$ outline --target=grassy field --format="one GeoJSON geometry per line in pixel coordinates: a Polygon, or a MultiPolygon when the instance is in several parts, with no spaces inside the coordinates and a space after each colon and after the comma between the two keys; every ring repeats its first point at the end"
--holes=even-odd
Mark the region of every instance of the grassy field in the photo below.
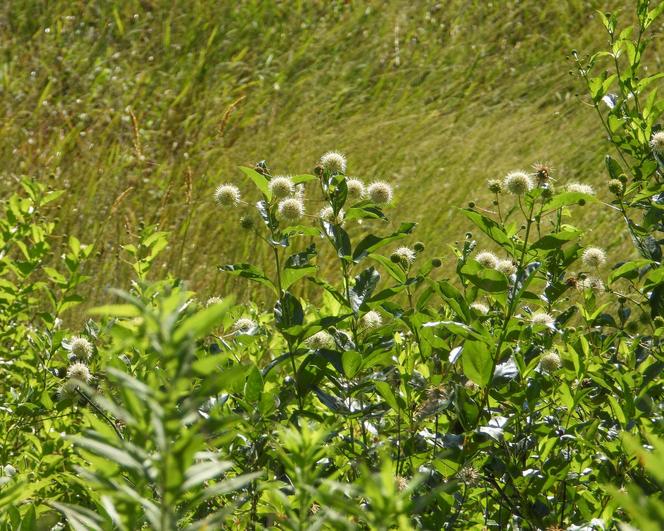
{"type": "MultiPolygon", "coordinates": [[[[349,173],[368,180],[385,179],[397,186],[396,218],[420,222],[417,238],[426,241],[431,254],[450,255],[446,245],[461,237],[467,226],[453,208],[486,196],[485,181],[539,161],[551,162],[558,185],[576,181],[594,185],[600,197],[608,197],[602,155],[607,148],[592,110],[576,93],[584,93],[581,81],[568,73],[574,66],[566,57],[573,48],[588,52],[606,45],[594,10],[621,4],[574,0],[557,3],[534,1],[367,2],[149,1],[49,3],[21,0],[0,6],[0,90],[3,119],[0,125],[0,157],[5,191],[15,188],[20,175],[28,175],[68,192],[59,205],[60,232],[97,245],[95,259],[89,263],[89,305],[99,303],[106,287],[126,285],[129,275],[120,246],[134,241],[141,226],[158,223],[161,229],[172,232],[170,249],[163,255],[169,271],[184,278],[203,295],[223,293],[234,286],[214,266],[244,259],[256,244],[251,238],[238,238],[237,217],[215,207],[211,195],[218,182],[243,182],[237,167],[266,159],[275,173],[309,173],[320,154],[330,149],[342,150],[349,158],[349,173]]],[[[602,231],[615,220],[595,219],[597,239],[610,251],[620,246],[623,236],[602,231]]],[[[660,70],[661,55],[648,58],[660,70]]]]}

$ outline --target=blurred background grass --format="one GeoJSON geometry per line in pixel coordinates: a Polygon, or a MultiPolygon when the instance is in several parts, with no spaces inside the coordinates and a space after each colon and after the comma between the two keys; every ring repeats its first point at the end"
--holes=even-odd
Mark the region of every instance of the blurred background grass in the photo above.
{"type": "MultiPolygon", "coordinates": [[[[419,222],[415,238],[427,242],[429,253],[450,256],[446,245],[462,238],[467,226],[455,209],[471,200],[490,205],[485,181],[542,160],[552,163],[557,185],[575,181],[594,185],[600,198],[609,198],[602,159],[608,147],[591,107],[584,103],[582,82],[569,74],[573,67],[567,56],[573,48],[585,53],[606,46],[606,36],[594,9],[619,9],[623,20],[631,18],[631,3],[570,0],[564,2],[518,1],[282,1],[151,0],[44,2],[40,0],[17,0],[0,4],[0,161],[3,195],[16,187],[20,175],[28,175],[68,191],[59,211],[60,235],[76,234],[83,242],[97,242],[96,258],[86,267],[93,278],[87,288],[88,305],[99,303],[108,286],[127,286],[130,274],[119,246],[134,241],[141,225],[157,223],[173,235],[156,274],[168,270],[184,278],[205,297],[244,286],[216,271],[217,264],[259,258],[255,240],[238,230],[239,212],[215,208],[211,194],[219,182],[236,182],[250,191],[237,167],[265,159],[275,173],[310,173],[320,155],[330,149],[341,150],[349,159],[349,173],[368,180],[384,179],[396,185],[397,202],[391,218],[419,222]]],[[[600,243],[610,251],[620,249],[624,234],[608,209],[587,209],[579,222],[594,228],[587,243],[600,243]]],[[[661,69],[661,45],[647,57],[652,67],[661,69]]]]}

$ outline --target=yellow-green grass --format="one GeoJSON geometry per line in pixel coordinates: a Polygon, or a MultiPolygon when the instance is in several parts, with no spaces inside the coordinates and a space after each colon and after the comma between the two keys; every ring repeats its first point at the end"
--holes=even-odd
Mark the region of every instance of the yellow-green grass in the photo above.
{"type": "MultiPolygon", "coordinates": [[[[324,150],[337,149],[348,155],[349,173],[368,180],[383,179],[395,184],[397,201],[390,214],[393,219],[419,222],[415,238],[427,243],[427,253],[450,256],[447,245],[460,238],[469,226],[455,209],[473,199],[480,205],[491,205],[485,181],[542,160],[552,163],[557,186],[574,180],[595,186],[601,199],[609,199],[602,159],[609,148],[593,110],[586,101],[581,80],[568,74],[574,67],[567,57],[571,50],[593,51],[606,45],[606,37],[594,9],[620,8],[625,20],[631,18],[629,3],[589,1],[402,1],[386,2],[155,0],[45,2],[20,0],[0,5],[1,56],[0,61],[0,157],[4,195],[14,188],[20,175],[28,175],[67,191],[58,213],[60,232],[97,245],[96,257],[86,267],[93,280],[87,287],[87,306],[101,302],[108,286],[126,286],[131,275],[119,246],[134,241],[141,225],[157,223],[172,234],[170,246],[153,276],[169,271],[183,278],[204,297],[246,286],[215,271],[219,264],[261,257],[256,241],[238,230],[240,211],[219,209],[211,198],[219,182],[236,182],[248,193],[253,193],[237,167],[265,159],[276,173],[309,173],[324,150]]],[[[600,243],[610,251],[624,252],[624,231],[609,209],[589,207],[574,221],[592,229],[586,243],[600,243]]],[[[661,54],[653,49],[647,59],[652,68],[661,68],[661,54]]]]}

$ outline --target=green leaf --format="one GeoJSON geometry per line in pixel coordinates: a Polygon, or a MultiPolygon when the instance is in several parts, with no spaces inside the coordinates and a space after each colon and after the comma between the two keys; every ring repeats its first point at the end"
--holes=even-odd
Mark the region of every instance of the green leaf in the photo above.
{"type": "Polygon", "coordinates": [[[281,298],[276,304],[274,308],[275,323],[277,328],[281,330],[287,329],[291,327],[303,324],[304,320],[304,314],[302,306],[298,299],[289,292],[285,291],[281,298]]]}
{"type": "Polygon", "coordinates": [[[490,293],[505,293],[508,289],[508,281],[505,275],[495,270],[485,268],[476,262],[472,261],[465,264],[461,269],[461,273],[473,284],[479,288],[490,293]]]}
{"type": "Polygon", "coordinates": [[[559,232],[548,234],[533,243],[530,247],[531,249],[552,250],[558,249],[566,243],[579,237],[580,231],[576,230],[564,230],[559,232]]]}
{"type": "Polygon", "coordinates": [[[479,341],[467,341],[463,344],[462,359],[462,363],[464,374],[474,382],[483,387],[489,384],[491,380],[493,361],[492,355],[486,343],[479,341]]]}
{"type": "Polygon", "coordinates": [[[513,243],[501,225],[495,221],[471,209],[461,209],[461,212],[477,226],[481,230],[494,241],[502,246],[505,246],[509,249],[513,249],[513,243]]]}
{"type": "Polygon", "coordinates": [[[139,316],[141,312],[139,308],[131,304],[118,304],[114,305],[107,305],[90,309],[88,313],[93,315],[97,315],[113,317],[130,318],[139,316]]]}
{"type": "Polygon", "coordinates": [[[259,267],[246,263],[240,263],[242,264],[225,265],[218,268],[221,271],[227,272],[233,275],[249,279],[269,287],[278,295],[277,289],[271,280],[268,279],[263,271],[259,267]]]}
{"type": "Polygon", "coordinates": [[[387,382],[379,381],[375,381],[374,384],[376,390],[379,394],[392,409],[396,411],[403,409],[400,404],[392,390],[390,386],[387,382]]]}
{"type": "Polygon", "coordinates": [[[380,275],[373,266],[371,266],[355,277],[355,283],[350,292],[350,301],[351,307],[354,312],[358,312],[363,303],[370,297],[377,285],[380,279],[380,275]]]}
{"type": "Polygon", "coordinates": [[[617,161],[614,158],[607,154],[605,158],[605,164],[609,173],[610,177],[613,179],[618,179],[623,172],[621,167],[617,161]]]}
{"type": "Polygon", "coordinates": [[[205,482],[215,478],[227,471],[233,466],[233,463],[228,461],[212,461],[206,460],[206,461],[194,464],[188,468],[185,474],[184,481],[180,487],[181,492],[185,492],[204,483],[205,482]]]}
{"type": "Polygon", "coordinates": [[[75,444],[88,450],[94,454],[104,457],[110,461],[118,464],[126,468],[137,470],[142,470],[142,464],[127,452],[123,450],[111,445],[98,440],[87,437],[77,437],[73,439],[75,444]]]}
{"type": "Polygon", "coordinates": [[[231,305],[231,298],[225,298],[221,303],[214,304],[203,310],[196,313],[182,322],[176,331],[173,336],[173,340],[178,343],[188,336],[196,339],[204,337],[212,330],[220,325],[223,317],[227,313],[228,309],[231,305]]]}
{"type": "Polygon", "coordinates": [[[248,373],[244,389],[244,398],[248,401],[254,403],[259,401],[263,388],[263,379],[260,370],[255,366],[253,366],[248,373]]]}
{"type": "Polygon", "coordinates": [[[403,238],[414,230],[416,223],[409,222],[407,223],[402,223],[396,231],[389,236],[381,237],[372,234],[367,236],[358,243],[353,253],[353,260],[356,264],[365,257],[380,248],[393,242],[403,238]]]}
{"type": "Polygon", "coordinates": [[[345,351],[342,356],[342,363],[344,372],[348,378],[353,378],[357,374],[360,369],[362,365],[362,358],[361,354],[355,351],[345,351]]]}
{"type": "Polygon", "coordinates": [[[269,201],[271,200],[272,196],[271,192],[269,188],[269,182],[267,178],[263,175],[259,173],[255,170],[251,168],[240,166],[240,170],[248,177],[250,178],[267,199],[269,201]]]}

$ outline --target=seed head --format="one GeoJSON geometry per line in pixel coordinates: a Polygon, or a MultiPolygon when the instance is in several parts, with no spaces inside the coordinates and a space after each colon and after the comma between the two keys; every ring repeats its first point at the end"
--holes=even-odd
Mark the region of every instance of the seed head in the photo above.
{"type": "Polygon", "coordinates": [[[488,188],[491,192],[495,194],[499,194],[501,193],[503,189],[502,185],[500,181],[496,179],[492,179],[487,182],[488,188]]]}
{"type": "Polygon", "coordinates": [[[69,380],[73,380],[77,382],[89,383],[92,377],[89,369],[84,363],[78,362],[69,366],[66,373],[69,380]]]}
{"type": "Polygon", "coordinates": [[[464,387],[467,391],[474,392],[478,391],[480,388],[480,386],[471,380],[470,379],[465,382],[464,387]]]}
{"type": "Polygon", "coordinates": [[[393,252],[391,256],[391,260],[395,263],[399,263],[404,267],[409,267],[415,261],[416,257],[416,253],[411,249],[407,247],[403,246],[398,248],[393,252]]]}
{"type": "Polygon", "coordinates": [[[252,319],[248,318],[239,318],[233,325],[233,330],[236,335],[250,335],[258,328],[258,324],[252,319]]]}
{"type": "Polygon", "coordinates": [[[588,289],[597,292],[602,292],[606,289],[601,279],[593,276],[589,276],[583,279],[579,279],[576,284],[576,288],[582,291],[588,289]]]}
{"type": "Polygon", "coordinates": [[[620,180],[616,179],[611,179],[608,184],[608,188],[610,192],[618,196],[622,195],[624,191],[624,186],[622,182],[620,180]]]}
{"type": "Polygon", "coordinates": [[[393,195],[392,189],[390,185],[382,181],[378,181],[373,183],[368,187],[367,194],[371,201],[377,204],[386,204],[391,202],[393,195]]]}
{"type": "Polygon", "coordinates": [[[281,218],[290,223],[297,221],[303,217],[305,209],[302,200],[294,197],[281,200],[278,205],[278,212],[281,218]]]}
{"type": "Polygon", "coordinates": [[[498,260],[497,256],[493,253],[489,251],[483,251],[478,253],[475,259],[484,267],[488,269],[495,269],[498,264],[498,260]]]}
{"type": "Polygon", "coordinates": [[[85,338],[80,336],[72,337],[69,343],[69,349],[71,353],[75,355],[79,359],[83,359],[91,357],[93,353],[93,347],[91,343],[85,338]]]}
{"type": "Polygon", "coordinates": [[[276,176],[270,180],[269,184],[269,188],[272,193],[273,197],[280,199],[290,196],[294,191],[294,185],[291,178],[287,176],[276,176]]]}
{"type": "Polygon", "coordinates": [[[465,466],[457,472],[457,478],[462,482],[472,486],[476,485],[480,480],[480,475],[478,471],[473,467],[469,466],[465,466]]]}
{"type": "Polygon", "coordinates": [[[559,369],[562,364],[561,359],[557,352],[551,350],[542,354],[540,358],[540,365],[541,369],[548,373],[552,373],[559,369]]]}
{"type": "Polygon", "coordinates": [[[471,310],[472,309],[482,315],[486,315],[489,313],[490,309],[488,306],[482,303],[478,302],[475,302],[470,305],[471,310]]]}
{"type": "Polygon", "coordinates": [[[217,187],[214,193],[214,197],[216,202],[221,206],[237,206],[241,200],[241,196],[239,188],[233,185],[227,184],[222,184],[217,187]]]}
{"type": "Polygon", "coordinates": [[[334,348],[334,341],[332,337],[328,332],[324,331],[320,331],[307,338],[305,343],[310,349],[314,350],[326,348],[334,348]]]}
{"type": "Polygon", "coordinates": [[[341,174],[345,173],[346,169],[346,159],[344,155],[338,152],[331,151],[324,154],[320,159],[320,163],[324,169],[333,174],[341,174]]]}
{"type": "Polygon", "coordinates": [[[319,215],[322,221],[325,221],[332,224],[341,226],[344,222],[345,214],[344,210],[342,208],[335,217],[333,207],[327,206],[320,210],[319,215]]]}
{"type": "Polygon", "coordinates": [[[349,178],[346,182],[348,193],[348,197],[355,200],[362,199],[365,195],[366,191],[364,183],[360,180],[355,178],[349,178]]]}
{"type": "Polygon", "coordinates": [[[497,261],[498,262],[495,268],[500,272],[509,277],[511,275],[516,273],[517,269],[516,265],[511,260],[507,259],[502,259],[497,261]]]}
{"type": "Polygon", "coordinates": [[[405,490],[408,486],[408,480],[404,477],[399,475],[395,477],[396,481],[396,484],[398,492],[401,492],[405,490]]]}
{"type": "Polygon", "coordinates": [[[594,268],[598,268],[606,262],[606,255],[605,251],[599,248],[595,247],[588,247],[583,253],[582,258],[583,264],[587,267],[594,268]]]}
{"type": "Polygon", "coordinates": [[[595,195],[595,192],[592,186],[584,184],[578,183],[572,183],[567,185],[567,192],[573,192],[582,193],[588,195],[595,195]]]}
{"type": "Polygon", "coordinates": [[[361,319],[361,325],[366,329],[372,329],[380,327],[382,324],[382,317],[377,311],[371,310],[365,314],[361,319]]]}
{"type": "Polygon", "coordinates": [[[655,153],[661,157],[664,156],[664,131],[659,131],[654,133],[651,139],[650,144],[651,148],[655,153]]]}
{"type": "Polygon", "coordinates": [[[514,195],[522,195],[533,189],[533,182],[530,175],[524,171],[519,170],[508,173],[504,179],[503,184],[504,188],[510,193],[514,195]]]}
{"type": "Polygon", "coordinates": [[[240,225],[242,229],[246,230],[250,230],[254,228],[255,224],[254,219],[250,216],[242,216],[240,219],[240,225]]]}
{"type": "Polygon", "coordinates": [[[545,312],[536,312],[531,315],[531,321],[533,325],[541,325],[549,327],[554,327],[555,319],[549,314],[545,312]]]}

